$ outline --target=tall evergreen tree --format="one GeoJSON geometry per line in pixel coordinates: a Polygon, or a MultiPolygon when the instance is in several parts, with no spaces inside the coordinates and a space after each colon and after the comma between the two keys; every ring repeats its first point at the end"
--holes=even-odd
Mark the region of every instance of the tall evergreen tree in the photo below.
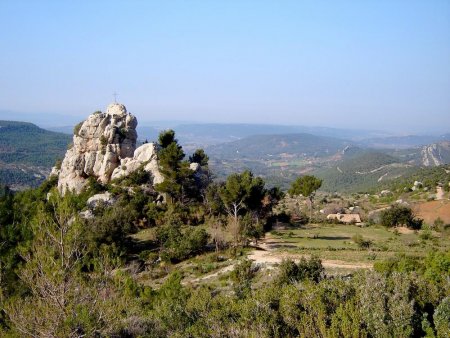
{"type": "Polygon", "coordinates": [[[315,192],[320,188],[322,184],[322,180],[315,177],[315,176],[306,175],[298,178],[292,183],[291,188],[287,191],[291,196],[301,195],[309,199],[310,204],[309,206],[310,212],[310,220],[311,222],[312,215],[313,199],[314,201],[315,192]]]}

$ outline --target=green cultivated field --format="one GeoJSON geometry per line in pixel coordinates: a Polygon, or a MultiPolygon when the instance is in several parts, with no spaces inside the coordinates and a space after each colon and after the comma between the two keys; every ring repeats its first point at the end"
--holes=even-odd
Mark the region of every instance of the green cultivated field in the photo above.
{"type": "Polygon", "coordinates": [[[396,255],[403,254],[421,257],[431,250],[450,250],[450,240],[448,234],[433,232],[427,233],[426,229],[418,232],[400,229],[400,231],[390,230],[380,226],[371,226],[362,228],[354,225],[311,225],[300,228],[272,231],[267,237],[271,243],[271,247],[280,252],[285,252],[300,254],[317,254],[321,259],[338,260],[346,262],[373,262],[385,259],[396,255]],[[370,241],[368,248],[361,248],[353,239],[355,235],[361,235],[363,240],[370,241]]]}

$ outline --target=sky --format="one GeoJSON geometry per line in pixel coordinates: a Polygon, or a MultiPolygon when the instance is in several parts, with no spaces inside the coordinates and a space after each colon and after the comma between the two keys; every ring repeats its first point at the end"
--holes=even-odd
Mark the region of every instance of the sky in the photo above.
{"type": "Polygon", "coordinates": [[[306,1],[189,0],[181,1],[99,1],[52,1],[0,0],[0,111],[11,111],[11,120],[17,111],[42,117],[46,114],[59,114],[54,125],[63,125],[70,117],[80,119],[97,110],[103,110],[113,99],[113,93],[117,92],[119,101],[141,121],[178,120],[198,122],[257,123],[358,128],[421,133],[450,131],[450,0],[306,1]]]}

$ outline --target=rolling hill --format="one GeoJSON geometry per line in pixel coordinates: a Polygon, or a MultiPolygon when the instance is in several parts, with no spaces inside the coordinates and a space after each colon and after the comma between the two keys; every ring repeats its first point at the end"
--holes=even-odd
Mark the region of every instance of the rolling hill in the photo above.
{"type": "Polygon", "coordinates": [[[406,163],[402,163],[398,158],[379,152],[369,150],[348,158],[344,158],[340,161],[336,162],[332,167],[316,170],[314,174],[323,179],[323,183],[322,190],[329,191],[362,192],[366,192],[372,188],[387,181],[393,180],[403,176],[414,172],[418,170],[416,166],[406,163]]]}
{"type": "Polygon", "coordinates": [[[32,123],[9,121],[0,121],[0,184],[7,185],[14,189],[19,189],[37,186],[43,181],[58,158],[62,158],[71,140],[71,136],[66,134],[52,132],[38,127],[32,123]]]}
{"type": "Polygon", "coordinates": [[[239,140],[209,147],[206,149],[208,154],[213,157],[217,157],[229,159],[262,159],[269,160],[274,159],[324,157],[333,155],[351,144],[351,142],[345,140],[303,133],[296,134],[260,135],[255,135],[243,138],[239,140]]]}

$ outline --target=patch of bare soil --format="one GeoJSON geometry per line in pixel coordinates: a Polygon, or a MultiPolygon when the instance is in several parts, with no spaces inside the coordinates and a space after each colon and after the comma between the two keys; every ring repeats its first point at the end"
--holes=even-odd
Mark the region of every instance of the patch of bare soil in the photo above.
{"type": "Polygon", "coordinates": [[[404,234],[409,234],[414,233],[414,230],[410,229],[409,229],[406,227],[395,227],[392,231],[398,230],[397,231],[399,232],[397,233],[404,234]]]}
{"type": "Polygon", "coordinates": [[[415,204],[413,207],[413,211],[417,217],[424,219],[425,223],[433,224],[438,217],[442,219],[446,223],[450,223],[450,200],[437,200],[433,201],[415,204]]]}

